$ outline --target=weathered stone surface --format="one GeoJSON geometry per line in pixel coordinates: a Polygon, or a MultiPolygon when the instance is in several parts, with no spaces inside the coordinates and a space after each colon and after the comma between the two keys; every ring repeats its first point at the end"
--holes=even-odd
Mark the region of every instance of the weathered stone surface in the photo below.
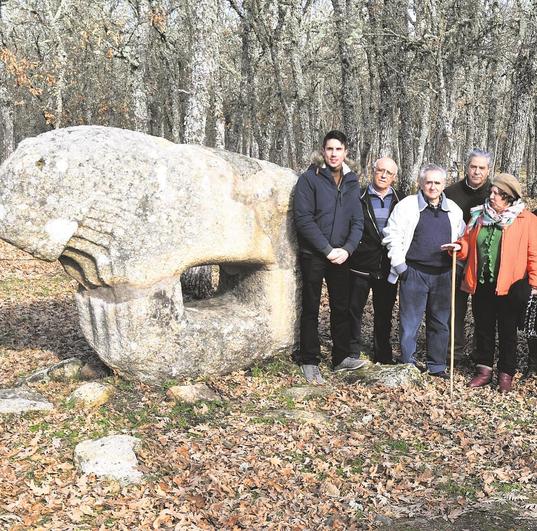
{"type": "Polygon", "coordinates": [[[84,407],[98,407],[108,402],[115,392],[115,388],[111,385],[98,383],[99,382],[89,382],[84,384],[72,392],[69,398],[75,402],[75,403],[84,407]]]}
{"type": "Polygon", "coordinates": [[[30,411],[53,410],[53,405],[44,397],[38,393],[25,388],[13,388],[11,389],[0,389],[0,414],[15,413],[20,413],[30,411]]]}
{"type": "Polygon", "coordinates": [[[304,401],[313,398],[325,396],[329,393],[329,389],[325,386],[315,386],[299,386],[291,387],[286,389],[282,392],[282,396],[292,399],[296,401],[304,401]]]}
{"type": "Polygon", "coordinates": [[[205,383],[197,383],[197,384],[178,386],[173,386],[168,389],[167,394],[169,398],[189,403],[194,403],[201,400],[212,401],[221,400],[221,397],[211,389],[205,383]]]}
{"type": "Polygon", "coordinates": [[[423,381],[420,371],[415,366],[408,364],[392,365],[370,364],[359,370],[347,374],[345,378],[348,383],[352,383],[359,382],[368,385],[383,385],[389,387],[396,387],[410,385],[421,385],[423,381]]]}
{"type": "Polygon", "coordinates": [[[52,366],[41,369],[24,378],[19,379],[17,383],[19,385],[26,383],[44,382],[52,380],[54,381],[67,382],[77,380],[80,378],[80,374],[83,363],[79,358],[68,358],[52,366]]]}
{"type": "Polygon", "coordinates": [[[97,440],[87,440],[80,443],[75,447],[74,456],[75,463],[83,473],[88,474],[92,473],[98,476],[117,480],[124,484],[129,483],[138,482],[142,479],[143,475],[136,467],[138,463],[135,452],[141,441],[135,437],[124,435],[107,436],[97,440]]]}
{"type": "Polygon", "coordinates": [[[120,129],[91,126],[56,130],[23,141],[0,168],[0,238],[44,260],[60,260],[66,270],[83,287],[76,297],[83,334],[105,363],[124,376],[156,384],[171,378],[226,373],[291,349],[295,341],[298,293],[295,245],[290,200],[297,174],[272,164],[220,150],[191,145],[177,145],[163,139],[120,129]],[[180,276],[187,268],[203,264],[220,264],[218,295],[209,300],[183,303],[180,276]]]}

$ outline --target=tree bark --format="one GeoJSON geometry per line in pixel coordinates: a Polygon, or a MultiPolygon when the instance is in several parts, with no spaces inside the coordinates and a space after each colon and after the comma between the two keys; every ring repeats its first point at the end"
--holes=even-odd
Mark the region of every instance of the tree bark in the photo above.
{"type": "Polygon", "coordinates": [[[132,83],[132,101],[134,121],[134,129],[141,132],[150,133],[150,123],[149,102],[147,72],[148,68],[148,59],[150,43],[150,32],[151,28],[150,23],[151,7],[148,0],[138,0],[136,8],[137,10],[137,21],[138,23],[135,34],[133,47],[134,53],[131,59],[132,83]]]}
{"type": "MultiPolygon", "coordinates": [[[[218,3],[214,0],[198,0],[195,10],[190,14],[193,21],[192,26],[198,29],[192,37],[192,67],[189,88],[189,96],[185,115],[184,138],[184,143],[204,144],[206,139],[206,130],[207,118],[210,107],[211,94],[213,78],[217,71],[217,45],[215,35],[218,13],[218,3]]],[[[200,266],[189,269],[182,274],[181,281],[185,291],[192,294],[196,298],[204,298],[210,295],[214,290],[212,283],[212,266],[200,266]]]]}
{"type": "Polygon", "coordinates": [[[500,169],[501,171],[510,173],[518,177],[521,170],[528,131],[529,121],[533,107],[534,92],[537,85],[537,30],[534,26],[537,22],[535,12],[527,28],[527,32],[520,47],[513,74],[513,94],[506,141],[504,147],[500,169]]]}
{"type": "Polygon", "coordinates": [[[218,3],[214,0],[197,0],[195,11],[191,15],[193,22],[192,26],[198,29],[192,37],[191,66],[191,74],[189,86],[189,96],[185,115],[184,134],[184,143],[204,144],[205,140],[207,116],[210,106],[210,100],[211,82],[217,70],[217,53],[215,32],[218,12],[218,3]]]}

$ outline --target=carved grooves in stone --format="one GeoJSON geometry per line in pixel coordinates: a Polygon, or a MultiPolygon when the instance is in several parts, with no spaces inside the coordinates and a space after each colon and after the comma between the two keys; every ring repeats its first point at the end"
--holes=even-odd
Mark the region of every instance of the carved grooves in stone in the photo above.
{"type": "Polygon", "coordinates": [[[114,230],[121,229],[129,223],[133,216],[132,212],[124,208],[122,198],[111,195],[101,195],[93,203],[84,219],[79,224],[78,230],[69,241],[61,257],[60,261],[68,273],[87,289],[109,286],[108,279],[114,276],[113,265],[111,257],[111,249],[114,238],[114,230]]]}
{"type": "MultiPolygon", "coordinates": [[[[69,241],[60,258],[62,264],[65,270],[83,286],[87,289],[91,289],[102,286],[108,286],[106,279],[111,277],[112,273],[111,269],[110,246],[112,239],[112,233],[102,229],[103,222],[93,219],[85,219],[84,224],[80,224],[77,231],[69,241]]],[[[112,224],[104,222],[111,228],[112,224]]]]}
{"type": "MultiPolygon", "coordinates": [[[[98,287],[107,285],[102,278],[99,277],[97,265],[93,256],[77,248],[68,246],[64,250],[63,254],[60,256],[59,260],[67,273],[83,286],[87,289],[93,289],[98,287]]],[[[70,241],[73,242],[73,237],[70,241]]]]}

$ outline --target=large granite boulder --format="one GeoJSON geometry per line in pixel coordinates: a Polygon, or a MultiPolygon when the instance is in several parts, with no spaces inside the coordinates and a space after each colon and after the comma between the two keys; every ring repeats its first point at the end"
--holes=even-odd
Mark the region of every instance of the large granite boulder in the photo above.
{"type": "Polygon", "coordinates": [[[191,145],[181,145],[132,131],[94,126],[85,126],[57,130],[24,140],[0,168],[0,237],[39,258],[50,261],[59,260],[81,286],[76,298],[82,332],[103,361],[122,375],[157,384],[169,378],[226,373],[290,349],[295,342],[298,292],[295,247],[290,201],[297,174],[272,164],[225,151],[191,145]],[[180,279],[182,271],[201,264],[220,264],[219,288],[215,298],[183,303],[180,279]]]}

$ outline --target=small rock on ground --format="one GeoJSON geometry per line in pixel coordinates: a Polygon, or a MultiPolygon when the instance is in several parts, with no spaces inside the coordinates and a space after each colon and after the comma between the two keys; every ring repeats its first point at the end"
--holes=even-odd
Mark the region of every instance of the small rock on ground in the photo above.
{"type": "Polygon", "coordinates": [[[167,392],[167,396],[172,399],[179,400],[188,403],[194,403],[202,400],[209,401],[214,401],[221,400],[221,397],[211,389],[205,383],[198,383],[190,385],[174,386],[169,388],[167,392]]]}
{"type": "Polygon", "coordinates": [[[329,423],[329,419],[327,415],[319,412],[299,410],[297,409],[295,410],[278,410],[271,412],[267,413],[267,416],[272,417],[279,418],[283,417],[288,419],[293,420],[307,424],[311,424],[317,426],[327,425],[329,423]]]}
{"type": "Polygon", "coordinates": [[[87,440],[80,443],[75,447],[74,458],[77,467],[85,474],[93,474],[97,476],[116,480],[123,484],[139,482],[144,475],[136,467],[138,463],[135,452],[140,443],[140,439],[127,435],[114,435],[95,440],[87,440]]]}
{"type": "Polygon", "coordinates": [[[359,382],[365,385],[382,385],[393,388],[402,386],[415,385],[422,385],[423,381],[422,375],[418,369],[412,365],[408,364],[389,365],[371,364],[361,369],[347,374],[345,380],[349,383],[354,383],[359,382]]]}
{"type": "Polygon", "coordinates": [[[75,403],[84,407],[97,407],[107,402],[113,395],[115,391],[114,387],[108,384],[103,384],[96,382],[88,382],[79,387],[71,393],[69,399],[74,401],[75,403]]]}
{"type": "Polygon", "coordinates": [[[80,378],[80,374],[83,363],[80,359],[73,357],[61,361],[58,363],[48,367],[38,370],[26,377],[20,378],[17,382],[17,386],[26,383],[42,382],[47,382],[51,380],[61,382],[68,382],[77,380],[80,378]]]}
{"type": "Polygon", "coordinates": [[[282,392],[282,396],[292,399],[296,401],[304,401],[313,398],[325,396],[329,393],[329,389],[325,386],[295,386],[286,389],[282,392]]]}
{"type": "Polygon", "coordinates": [[[0,414],[16,413],[20,413],[28,411],[44,411],[53,409],[53,405],[43,396],[33,391],[22,388],[14,388],[10,389],[0,389],[0,414]]]}

